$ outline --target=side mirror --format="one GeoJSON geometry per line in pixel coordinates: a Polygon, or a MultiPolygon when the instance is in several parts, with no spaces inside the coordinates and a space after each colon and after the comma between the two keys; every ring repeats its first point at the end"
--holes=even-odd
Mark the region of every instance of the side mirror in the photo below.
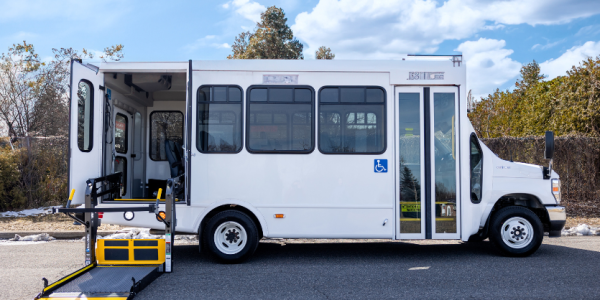
{"type": "Polygon", "coordinates": [[[544,155],[545,159],[553,159],[554,153],[554,133],[551,131],[546,131],[545,134],[545,151],[544,155]]]}

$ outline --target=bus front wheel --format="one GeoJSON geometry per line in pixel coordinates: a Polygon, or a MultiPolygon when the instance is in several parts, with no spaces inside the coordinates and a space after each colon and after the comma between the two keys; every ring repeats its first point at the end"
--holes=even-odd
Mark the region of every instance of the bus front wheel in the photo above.
{"type": "Polygon", "coordinates": [[[208,222],[205,228],[203,236],[204,241],[213,257],[224,263],[239,263],[244,261],[252,255],[258,246],[258,230],[252,219],[243,212],[232,210],[228,210],[219,213],[212,217],[208,222]]]}
{"type": "Polygon", "coordinates": [[[518,206],[510,206],[501,209],[492,216],[489,235],[490,242],[503,254],[507,256],[521,257],[528,256],[535,252],[540,246],[542,242],[544,233],[543,230],[543,225],[537,215],[527,208],[518,206]]]}

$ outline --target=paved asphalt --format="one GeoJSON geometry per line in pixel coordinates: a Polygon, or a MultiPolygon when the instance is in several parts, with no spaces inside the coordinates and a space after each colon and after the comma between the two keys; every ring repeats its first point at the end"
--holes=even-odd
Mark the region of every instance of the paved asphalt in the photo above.
{"type": "MultiPolygon", "coordinates": [[[[600,299],[600,237],[564,237],[556,239],[544,238],[544,243],[535,254],[527,258],[511,258],[499,256],[488,242],[472,243],[424,241],[409,242],[306,244],[285,244],[261,243],[253,258],[244,264],[232,265],[217,264],[197,251],[197,246],[175,246],[174,273],[164,274],[138,295],[136,299],[347,299],[395,298],[462,299],[468,298],[517,299],[529,298],[540,299],[600,299]]],[[[0,246],[0,283],[3,295],[9,299],[30,299],[42,288],[41,277],[46,276],[52,281],[76,269],[83,258],[82,242],[55,242],[35,245],[0,246]]]]}

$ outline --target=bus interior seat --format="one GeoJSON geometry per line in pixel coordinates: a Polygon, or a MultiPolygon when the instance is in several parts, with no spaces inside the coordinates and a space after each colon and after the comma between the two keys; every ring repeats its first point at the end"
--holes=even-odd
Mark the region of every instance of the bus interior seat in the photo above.
{"type": "Polygon", "coordinates": [[[171,177],[173,178],[183,174],[184,173],[184,169],[182,157],[182,147],[178,143],[173,141],[169,139],[165,139],[165,150],[171,173],[171,177]]]}

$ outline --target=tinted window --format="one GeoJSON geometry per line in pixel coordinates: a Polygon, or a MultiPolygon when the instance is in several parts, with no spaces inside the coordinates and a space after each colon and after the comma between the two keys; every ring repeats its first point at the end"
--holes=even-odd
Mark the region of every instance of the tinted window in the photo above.
{"type": "Polygon", "coordinates": [[[150,159],[157,161],[166,161],[167,159],[165,149],[165,140],[169,139],[170,140],[177,143],[183,144],[183,113],[178,111],[156,111],[151,113],[150,118],[150,159]]]}
{"type": "Polygon", "coordinates": [[[251,88],[249,93],[248,110],[247,142],[249,151],[254,152],[304,153],[310,153],[314,147],[313,126],[313,110],[314,92],[309,87],[283,87],[251,88]]]}
{"type": "Polygon", "coordinates": [[[385,94],[383,88],[361,87],[330,87],[321,89],[319,97],[319,146],[322,153],[382,153],[385,149],[385,94]]]}
{"type": "Polygon", "coordinates": [[[88,81],[80,81],[78,87],[77,93],[78,109],[78,119],[77,136],[78,148],[82,151],[87,152],[92,149],[93,141],[93,87],[88,81]]]}
{"type": "Polygon", "coordinates": [[[482,153],[477,137],[473,134],[470,141],[470,158],[471,180],[471,198],[472,202],[477,203],[481,202],[482,192],[482,166],[483,162],[482,157],[482,153]]]}
{"type": "Polygon", "coordinates": [[[119,153],[127,153],[128,149],[128,120],[126,116],[122,114],[118,113],[115,118],[115,150],[119,153]]]}
{"type": "Polygon", "coordinates": [[[197,108],[196,146],[199,151],[205,153],[215,152],[222,153],[231,153],[239,152],[242,148],[242,104],[241,100],[242,94],[241,88],[230,86],[205,86],[198,89],[197,108]]]}

